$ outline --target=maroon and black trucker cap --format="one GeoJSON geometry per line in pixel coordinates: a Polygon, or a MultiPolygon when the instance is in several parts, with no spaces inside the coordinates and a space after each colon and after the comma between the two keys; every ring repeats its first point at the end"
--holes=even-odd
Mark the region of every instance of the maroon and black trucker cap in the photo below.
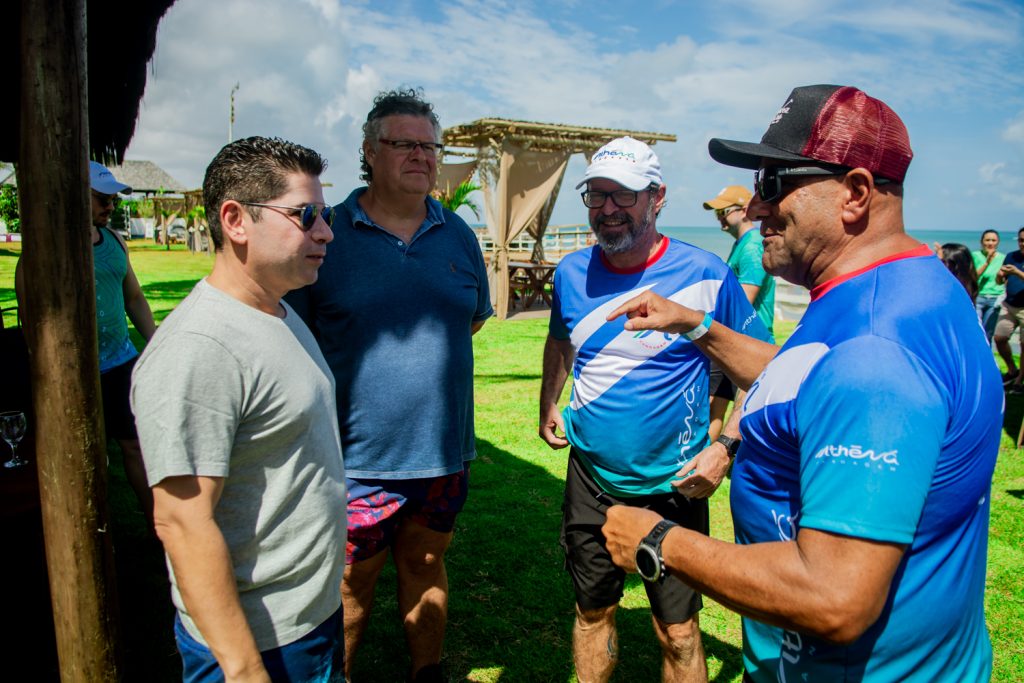
{"type": "Polygon", "coordinates": [[[884,103],[853,87],[830,85],[813,85],[795,88],[771,121],[759,144],[712,138],[709,143],[709,152],[712,158],[723,164],[740,168],[757,169],[766,160],[788,163],[820,162],[852,168],[863,167],[880,177],[902,183],[913,155],[905,125],[895,112],[884,103]]]}

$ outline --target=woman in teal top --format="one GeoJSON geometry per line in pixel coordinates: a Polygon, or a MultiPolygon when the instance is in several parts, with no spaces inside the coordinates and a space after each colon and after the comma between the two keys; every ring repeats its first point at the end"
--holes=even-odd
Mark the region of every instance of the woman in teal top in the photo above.
{"type": "Polygon", "coordinates": [[[1004,254],[998,252],[999,234],[993,229],[983,231],[981,238],[981,250],[971,252],[978,279],[978,295],[976,301],[976,309],[990,345],[991,344],[999,312],[999,299],[1005,294],[1005,286],[996,282],[996,275],[1003,264],[1004,254]]]}

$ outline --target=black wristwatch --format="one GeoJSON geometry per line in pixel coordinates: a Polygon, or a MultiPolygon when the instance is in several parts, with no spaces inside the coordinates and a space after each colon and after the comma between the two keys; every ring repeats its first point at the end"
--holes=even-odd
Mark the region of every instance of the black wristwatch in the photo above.
{"type": "Polygon", "coordinates": [[[668,520],[661,520],[639,544],[635,552],[635,561],[639,574],[647,582],[661,582],[666,575],[661,549],[663,539],[669,530],[678,525],[668,520]]]}
{"type": "Polygon", "coordinates": [[[736,454],[741,443],[741,439],[728,437],[729,436],[721,435],[716,439],[716,443],[720,443],[726,447],[728,455],[730,459],[735,458],[736,454]]]}

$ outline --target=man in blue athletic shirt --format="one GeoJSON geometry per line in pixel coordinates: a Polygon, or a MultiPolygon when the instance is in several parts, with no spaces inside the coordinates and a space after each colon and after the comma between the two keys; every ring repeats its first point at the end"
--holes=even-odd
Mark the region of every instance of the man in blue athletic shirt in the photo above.
{"type": "MultiPolygon", "coordinates": [[[[655,512],[623,507],[610,508],[604,531],[617,564],[646,572],[661,567],[743,615],[745,681],[784,681],[983,681],[991,677],[992,655],[983,606],[991,479],[998,449],[1003,409],[1000,376],[968,295],[929,250],[904,233],[902,214],[903,181],[912,156],[906,128],[889,106],[852,87],[821,85],[796,88],[772,121],[760,144],[711,139],[710,155],[724,164],[757,170],[749,217],[761,221],[766,271],[811,289],[811,305],[782,349],[758,343],[717,324],[696,343],[748,392],[741,415],[742,444],[732,473],[731,500],[737,544],[727,544],[673,526],[666,531],[655,512]]],[[[628,314],[627,329],[685,333],[700,322],[702,313],[647,293],[609,313],[609,318],[628,314]]]]}
{"type": "MultiPolygon", "coordinates": [[[[622,320],[606,321],[607,312],[641,292],[652,291],[707,311],[704,328],[721,323],[765,339],[769,338],[731,270],[715,255],[657,233],[655,222],[666,195],[657,157],[645,143],[626,136],[612,141],[596,152],[579,187],[586,185],[583,198],[598,245],[563,258],[555,274],[553,306],[544,354],[539,434],[555,450],[572,444],[569,459],[561,540],[577,598],[573,645],[579,681],[607,681],[616,663],[615,611],[623,590],[625,573],[613,565],[600,531],[608,506],[617,503],[648,507],[702,534],[708,534],[707,499],[722,481],[738,445],[737,420],[726,427],[725,436],[708,446],[708,359],[694,346],[695,335],[625,332],[622,320]],[[562,414],[556,406],[571,368],[574,382],[570,404],[562,414]],[[675,476],[686,477],[674,490],[670,483],[675,476]]],[[[663,651],[663,680],[705,680],[707,675],[697,616],[702,604],[700,595],[677,578],[648,585],[655,630],[663,651]]]]}

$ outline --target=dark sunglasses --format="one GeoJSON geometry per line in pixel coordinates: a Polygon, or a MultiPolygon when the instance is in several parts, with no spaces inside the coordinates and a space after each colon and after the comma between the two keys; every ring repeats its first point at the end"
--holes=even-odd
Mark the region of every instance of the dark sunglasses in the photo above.
{"type": "MultiPolygon", "coordinates": [[[[836,176],[844,176],[853,169],[837,166],[802,166],[800,167],[772,167],[760,168],[755,172],[754,183],[755,190],[763,202],[770,203],[779,201],[784,194],[783,187],[784,183],[809,177],[836,176]]],[[[874,181],[875,185],[881,185],[892,182],[888,179],[875,176],[874,181]]]]}
{"type": "Polygon", "coordinates": [[[334,208],[330,206],[325,206],[321,209],[317,204],[309,204],[299,207],[273,205],[251,202],[239,201],[239,203],[248,206],[274,209],[287,210],[291,212],[289,215],[300,217],[301,226],[304,231],[308,231],[312,229],[318,216],[330,227],[333,222],[335,214],[334,208]]]}
{"type": "MultiPolygon", "coordinates": [[[[603,208],[609,196],[618,208],[630,208],[637,204],[639,192],[626,189],[609,192],[594,191],[588,190],[581,193],[584,205],[588,208],[594,209],[603,208]]],[[[653,192],[650,188],[642,191],[653,192]]]]}

